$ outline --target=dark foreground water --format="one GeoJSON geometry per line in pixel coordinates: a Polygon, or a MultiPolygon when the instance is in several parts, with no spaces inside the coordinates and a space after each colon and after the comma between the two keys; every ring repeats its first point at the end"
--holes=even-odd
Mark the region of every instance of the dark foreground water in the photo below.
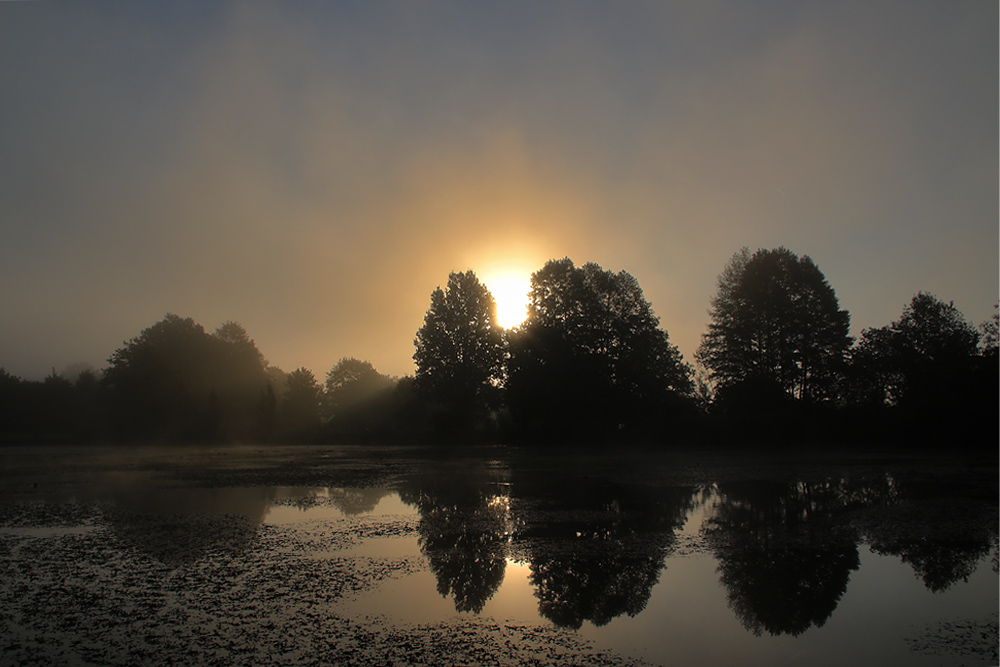
{"type": "Polygon", "coordinates": [[[827,451],[820,455],[618,451],[608,455],[479,448],[441,450],[367,447],[97,449],[47,446],[0,448],[0,664],[377,665],[996,665],[998,635],[998,472],[995,462],[827,451]]]}

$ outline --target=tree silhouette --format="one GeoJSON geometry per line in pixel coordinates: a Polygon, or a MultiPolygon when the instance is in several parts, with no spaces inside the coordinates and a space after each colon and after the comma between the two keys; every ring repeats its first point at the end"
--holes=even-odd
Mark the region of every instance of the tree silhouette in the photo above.
{"type": "Polygon", "coordinates": [[[691,369],[683,363],[679,350],[671,344],[635,278],[626,272],[612,273],[591,262],[578,269],[569,258],[551,261],[532,276],[527,319],[520,329],[510,335],[508,401],[516,422],[530,430],[555,431],[604,431],[638,427],[650,414],[666,415],[679,396],[688,396],[692,390],[691,369]]]}
{"type": "Polygon", "coordinates": [[[446,425],[461,430],[483,426],[488,409],[495,407],[504,372],[505,348],[503,332],[496,322],[496,305],[490,293],[470,269],[463,273],[451,273],[445,290],[435,288],[423,325],[416,334],[414,359],[417,365],[416,380],[418,388],[440,407],[446,425]]]}
{"type": "Polygon", "coordinates": [[[979,347],[980,334],[951,303],[945,303],[929,293],[919,292],[905,308],[900,319],[884,327],[865,329],[852,351],[846,398],[855,404],[898,406],[911,414],[929,410],[942,415],[968,414],[973,417],[992,414],[995,430],[997,369],[995,358],[983,355],[979,347]]]}
{"type": "Polygon", "coordinates": [[[351,421],[351,417],[357,417],[372,400],[375,396],[392,388],[395,384],[393,379],[379,373],[370,362],[364,361],[352,357],[340,359],[327,374],[325,384],[324,410],[329,419],[342,423],[351,421]]]}
{"type": "Polygon", "coordinates": [[[979,328],[980,336],[980,351],[983,356],[989,358],[995,362],[1000,352],[1000,304],[994,304],[994,315],[989,319],[981,323],[979,328]]]}
{"type": "Polygon", "coordinates": [[[261,393],[269,383],[265,373],[267,362],[241,324],[228,320],[216,330],[212,336],[213,349],[209,363],[215,395],[220,411],[220,422],[216,427],[218,434],[227,439],[248,439],[257,437],[258,409],[261,393]]]}
{"type": "Polygon", "coordinates": [[[315,378],[311,371],[305,368],[299,368],[288,374],[286,382],[287,389],[282,401],[282,411],[284,423],[284,430],[287,436],[306,436],[315,431],[320,423],[320,405],[322,389],[315,378]]]}
{"type": "Polygon", "coordinates": [[[835,397],[837,375],[850,345],[848,312],[840,310],[835,292],[818,268],[808,256],[799,257],[784,247],[771,250],[759,250],[752,254],[746,247],[732,256],[718,280],[718,291],[711,301],[710,322],[696,356],[710,371],[712,378],[722,387],[748,381],[774,383],[795,399],[821,400],[835,397]]]}
{"type": "Polygon", "coordinates": [[[111,413],[119,436],[131,438],[205,439],[220,440],[250,437],[257,423],[260,397],[266,386],[263,358],[238,324],[226,323],[216,335],[209,335],[191,319],[168,314],[163,320],[144,330],[113,353],[102,381],[109,394],[111,413]]]}

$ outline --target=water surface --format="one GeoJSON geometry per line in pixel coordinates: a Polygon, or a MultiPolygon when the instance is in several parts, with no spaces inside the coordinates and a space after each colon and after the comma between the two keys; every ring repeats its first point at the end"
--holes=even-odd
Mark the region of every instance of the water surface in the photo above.
{"type": "Polygon", "coordinates": [[[4,489],[0,496],[0,662],[11,665],[34,661],[73,664],[197,663],[244,664],[659,664],[958,665],[997,664],[997,465],[943,457],[919,458],[868,454],[795,456],[738,452],[532,452],[515,448],[422,449],[332,447],[132,450],[10,447],[0,451],[4,489]]]}

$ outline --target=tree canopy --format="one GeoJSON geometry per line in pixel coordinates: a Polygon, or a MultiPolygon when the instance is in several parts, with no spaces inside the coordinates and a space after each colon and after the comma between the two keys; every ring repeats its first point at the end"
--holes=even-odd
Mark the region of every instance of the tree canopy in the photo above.
{"type": "Polygon", "coordinates": [[[679,350],[671,344],[635,278],[624,271],[612,273],[591,262],[577,269],[569,258],[551,261],[532,276],[527,319],[510,337],[508,398],[515,421],[530,429],[598,428],[603,430],[637,426],[640,415],[662,414],[661,408],[678,396],[692,392],[691,369],[683,362],[679,350]]]}
{"type": "Polygon", "coordinates": [[[717,292],[711,301],[710,322],[695,357],[709,369],[712,378],[722,388],[748,381],[758,385],[763,381],[777,384],[789,396],[797,399],[822,400],[836,397],[836,377],[851,343],[848,312],[840,309],[836,294],[814,262],[807,256],[799,257],[784,247],[751,253],[746,247],[734,254],[719,277],[717,292]]]}
{"type": "Polygon", "coordinates": [[[254,431],[261,394],[267,384],[264,358],[239,324],[228,322],[211,336],[192,319],[167,313],[164,319],[144,330],[113,353],[102,382],[111,394],[114,421],[124,437],[163,437],[185,439],[223,439],[249,437],[254,431]]]}
{"type": "Polygon", "coordinates": [[[888,404],[940,402],[967,392],[975,367],[980,365],[979,333],[952,303],[945,303],[930,293],[920,292],[905,306],[901,318],[884,327],[864,329],[852,353],[851,391],[855,402],[871,404],[888,404]]]}

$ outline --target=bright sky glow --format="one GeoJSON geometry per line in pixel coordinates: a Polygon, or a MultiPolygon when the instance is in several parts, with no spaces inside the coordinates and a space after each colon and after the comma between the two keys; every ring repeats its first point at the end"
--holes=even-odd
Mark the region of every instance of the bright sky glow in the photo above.
{"type": "Polygon", "coordinates": [[[527,274],[512,272],[504,272],[482,278],[493,296],[497,306],[497,319],[501,327],[508,329],[515,327],[522,323],[527,315],[528,294],[530,290],[530,278],[527,274]]]}
{"type": "Polygon", "coordinates": [[[918,291],[928,291],[959,308],[975,325],[991,317],[998,295],[998,3],[834,2],[670,2],[478,3],[445,1],[428,3],[120,3],[0,3],[0,368],[34,381],[81,361],[100,368],[118,346],[170,313],[192,318],[210,331],[229,319],[241,323],[270,363],[287,371],[304,366],[320,378],[343,356],[364,359],[389,376],[413,374],[413,341],[435,288],[446,284],[450,272],[472,269],[492,289],[505,327],[522,320],[528,277],[548,260],[564,258],[634,275],[673,343],[690,363],[705,330],[718,274],[736,250],[783,247],[815,260],[851,317],[851,334],[890,323],[918,291]]]}

